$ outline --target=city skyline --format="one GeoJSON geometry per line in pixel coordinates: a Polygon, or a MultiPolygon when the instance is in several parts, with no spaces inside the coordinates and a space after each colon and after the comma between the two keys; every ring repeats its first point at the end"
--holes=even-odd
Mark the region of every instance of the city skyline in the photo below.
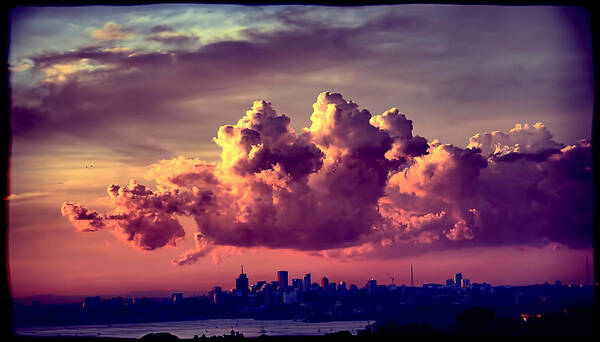
{"type": "MultiPolygon", "coordinates": [[[[317,276],[310,283],[310,287],[317,285],[323,288],[327,288],[329,284],[338,286],[343,283],[348,290],[352,286],[359,288],[367,288],[369,282],[374,280],[376,285],[380,285],[388,287],[414,287],[418,288],[436,285],[447,287],[469,288],[474,284],[496,287],[511,287],[534,286],[548,284],[555,285],[560,284],[566,286],[593,286],[595,282],[586,280],[581,282],[565,282],[559,279],[542,283],[518,284],[511,284],[503,283],[495,284],[484,279],[479,279],[472,281],[462,272],[448,274],[447,278],[428,281],[413,282],[416,278],[413,273],[413,264],[410,264],[411,268],[409,272],[408,281],[400,283],[395,280],[399,279],[388,272],[384,273],[387,278],[379,278],[371,276],[362,276],[354,277],[355,281],[347,281],[347,279],[331,279],[325,274],[317,276]],[[462,285],[457,286],[458,282],[462,285]]],[[[209,295],[217,288],[224,292],[234,292],[239,291],[239,278],[232,275],[229,283],[214,284],[206,288],[181,291],[177,289],[154,289],[147,291],[138,291],[134,289],[130,291],[121,293],[89,293],[81,294],[80,297],[97,296],[105,298],[120,296],[131,298],[136,297],[161,297],[168,296],[172,297],[184,295],[190,297],[209,295]]],[[[253,287],[257,285],[274,284],[274,290],[282,291],[293,290],[297,288],[304,290],[308,287],[305,281],[307,274],[311,279],[313,274],[300,272],[292,273],[287,270],[276,271],[275,276],[270,278],[266,277],[261,278],[245,273],[241,264],[242,270],[239,276],[243,275],[246,279],[240,284],[245,284],[249,293],[254,293],[253,287]],[[297,277],[289,277],[289,282],[284,288],[280,287],[280,272],[285,272],[286,276],[297,274],[297,277]],[[298,284],[293,283],[298,280],[298,284]]],[[[28,297],[14,298],[19,299],[43,298],[51,303],[70,303],[76,295],[64,295],[65,299],[57,299],[47,296],[51,294],[37,294],[28,297]]]]}
{"type": "MultiPolygon", "coordinates": [[[[507,329],[515,333],[523,328],[531,320],[551,319],[557,315],[579,316],[581,326],[577,329],[570,326],[554,326],[554,330],[573,333],[581,333],[590,329],[593,294],[598,285],[566,284],[557,281],[553,284],[511,287],[472,282],[463,273],[456,273],[443,284],[437,283],[424,284],[420,287],[380,283],[375,279],[370,279],[363,285],[329,282],[326,277],[322,277],[322,284],[311,282],[311,274],[307,273],[301,278],[294,278],[291,286],[287,286],[284,275],[287,271],[276,271],[277,278],[284,281],[257,280],[255,284],[250,283],[242,265],[242,271],[235,280],[235,287],[228,290],[216,285],[208,294],[185,295],[181,292],[174,292],[169,295],[90,296],[68,303],[50,303],[44,298],[13,302],[17,331],[21,328],[52,325],[56,329],[63,326],[101,324],[108,328],[113,323],[130,323],[178,321],[177,325],[190,320],[200,325],[207,318],[216,329],[219,319],[225,319],[228,327],[239,319],[253,319],[255,323],[265,319],[278,320],[278,325],[300,321],[306,323],[374,320],[380,324],[382,320],[392,318],[403,324],[418,322],[453,332],[452,326],[461,329],[460,316],[463,312],[484,310],[490,315],[498,314],[514,323],[507,329]]],[[[487,326],[482,332],[488,333],[500,327],[487,326]]],[[[74,334],[73,330],[64,332],[64,336],[74,334]]],[[[43,333],[44,328],[34,328],[39,333],[43,333]]],[[[259,334],[268,333],[262,327],[259,334]]]]}
{"type": "MultiPolygon", "coordinates": [[[[230,291],[254,292],[252,286],[254,285],[271,283],[275,290],[285,291],[289,288],[299,288],[306,291],[316,285],[326,289],[330,285],[338,286],[343,284],[350,286],[357,286],[360,288],[368,288],[371,283],[377,285],[377,280],[373,277],[367,279],[364,286],[360,287],[357,283],[347,283],[343,280],[339,280],[339,284],[335,281],[330,282],[329,278],[325,275],[317,282],[311,281],[312,277],[311,273],[307,273],[300,277],[296,278],[292,278],[292,286],[287,282],[288,270],[277,271],[277,280],[270,281],[263,279],[258,280],[253,284],[247,274],[243,270],[242,264],[240,276],[236,278],[235,285],[230,291]],[[299,286],[294,282],[297,282],[299,286]]],[[[470,279],[464,278],[462,273],[454,273],[451,278],[445,281],[447,286],[461,288],[471,287],[470,279]]],[[[413,263],[411,264],[410,286],[414,287],[413,263]]],[[[391,278],[391,283],[385,286],[408,286],[405,284],[394,284],[394,278],[391,278]]],[[[422,286],[435,284],[444,285],[443,283],[423,283],[422,286]]],[[[223,286],[217,285],[216,287],[223,289],[223,286]]],[[[594,285],[591,283],[585,283],[585,285],[594,285]]],[[[389,278],[393,276],[388,273],[389,278]]],[[[555,283],[560,282],[560,280],[556,280],[555,283]]],[[[485,281],[481,283],[487,284],[485,281]]],[[[382,282],[378,284],[384,285],[382,282]]]]}
{"type": "Polygon", "coordinates": [[[594,278],[592,125],[594,94],[590,15],[585,8],[562,6],[403,5],[346,7],[289,5],[275,6],[159,4],[138,6],[16,7],[10,12],[9,83],[11,92],[8,215],[8,275],[12,297],[26,297],[43,294],[70,295],[158,290],[205,291],[218,284],[230,289],[231,276],[243,264],[249,279],[239,278],[239,287],[256,279],[285,279],[319,283],[325,274],[330,282],[361,283],[363,278],[417,285],[438,282],[460,270],[473,282],[512,285],[585,282],[594,278]]]}

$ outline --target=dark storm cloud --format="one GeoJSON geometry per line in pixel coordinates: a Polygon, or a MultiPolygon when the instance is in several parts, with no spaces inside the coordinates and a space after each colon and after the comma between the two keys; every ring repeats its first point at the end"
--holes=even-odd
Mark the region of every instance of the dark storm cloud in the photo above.
{"type": "Polygon", "coordinates": [[[12,120],[16,123],[15,135],[29,138],[46,137],[48,133],[88,136],[118,123],[133,123],[142,124],[149,121],[173,120],[172,110],[173,104],[184,99],[200,95],[205,96],[216,93],[249,87],[256,76],[300,72],[304,69],[318,69],[337,64],[344,58],[344,52],[328,46],[329,37],[314,38],[311,42],[324,47],[311,51],[307,45],[310,38],[306,35],[271,34],[254,36],[262,37],[260,42],[242,41],[226,41],[207,45],[194,52],[180,51],[165,53],[137,51],[112,51],[102,47],[87,47],[63,53],[47,53],[31,56],[35,66],[33,70],[43,73],[57,65],[75,64],[86,58],[86,64],[99,68],[92,70],[84,68],[65,75],[66,80],[62,82],[47,82],[37,85],[41,93],[32,106],[27,89],[14,89],[14,98],[12,120]],[[309,63],[297,64],[299,57],[309,63]],[[43,113],[54,113],[50,118],[43,113]]]}
{"type": "Polygon", "coordinates": [[[543,244],[547,241],[559,242],[574,248],[590,247],[593,235],[593,196],[592,147],[590,141],[582,141],[564,148],[557,153],[551,153],[544,161],[522,158],[509,161],[499,160],[481,178],[487,181],[481,191],[482,200],[486,202],[491,210],[482,211],[482,221],[487,230],[483,231],[482,240],[489,244],[495,245],[500,241],[543,244]],[[504,182],[505,188],[499,188],[504,182]],[[491,182],[492,178],[498,182],[491,182]]]}
{"type": "Polygon", "coordinates": [[[32,72],[44,73],[55,65],[79,63],[83,59],[93,68],[82,68],[66,75],[66,82],[36,85],[46,90],[33,106],[24,89],[15,87],[13,119],[16,123],[15,135],[34,139],[50,131],[60,134],[94,136],[93,132],[117,124],[140,124],[155,120],[170,121],[174,104],[193,97],[249,91],[260,79],[293,74],[301,81],[306,72],[313,73],[339,67],[369,72],[379,77],[383,85],[389,79],[413,81],[427,86],[440,103],[501,101],[506,98],[530,99],[543,98],[563,105],[588,101],[591,97],[590,87],[584,86],[591,81],[587,60],[591,51],[584,49],[569,49],[570,38],[561,27],[554,29],[552,25],[539,26],[537,22],[552,24],[552,18],[564,16],[563,12],[584,16],[577,11],[558,8],[543,12],[527,7],[515,12],[511,8],[476,6],[440,7],[429,11],[421,7],[401,6],[353,24],[341,25],[323,21],[318,8],[286,8],[276,14],[278,19],[284,26],[281,30],[269,31],[250,29],[243,31],[247,40],[221,41],[204,45],[193,51],[179,50],[198,38],[191,35],[158,36],[173,30],[169,25],[156,25],[149,30],[157,34],[146,37],[178,48],[164,53],[110,49],[103,46],[89,46],[65,52],[48,52],[27,57],[35,63],[32,72]]]}

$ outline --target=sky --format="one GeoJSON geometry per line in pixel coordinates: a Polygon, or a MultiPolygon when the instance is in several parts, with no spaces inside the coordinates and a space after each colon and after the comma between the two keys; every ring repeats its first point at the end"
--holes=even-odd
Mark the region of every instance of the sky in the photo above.
{"type": "Polygon", "coordinates": [[[133,291],[166,290],[203,293],[215,286],[233,288],[242,263],[251,282],[276,279],[276,270],[289,270],[291,279],[307,274],[360,285],[373,277],[381,283],[409,284],[411,263],[415,267],[415,284],[442,283],[460,271],[471,281],[499,285],[524,285],[548,282],[585,283],[587,257],[593,270],[593,179],[592,166],[593,68],[589,14],[583,8],[538,6],[414,5],[344,7],[163,4],[138,6],[17,7],[10,14],[9,74],[11,95],[8,218],[8,267],[12,296],[24,297],[42,294],[71,295],[121,294],[133,291]]]}

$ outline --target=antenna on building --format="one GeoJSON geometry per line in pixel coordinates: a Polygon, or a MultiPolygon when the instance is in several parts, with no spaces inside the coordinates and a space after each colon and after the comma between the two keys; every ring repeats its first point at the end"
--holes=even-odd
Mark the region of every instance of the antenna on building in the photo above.
{"type": "Polygon", "coordinates": [[[590,283],[590,279],[589,268],[588,256],[586,256],[586,284],[589,284],[590,283]]]}
{"type": "Polygon", "coordinates": [[[414,279],[413,264],[409,265],[411,266],[410,271],[410,286],[413,287],[414,287],[414,279]]]}
{"type": "Polygon", "coordinates": [[[391,278],[392,284],[393,286],[394,282],[394,278],[391,274],[386,272],[389,277],[391,278]]]}
{"type": "Polygon", "coordinates": [[[244,272],[243,269],[243,265],[241,265],[241,274],[245,273],[244,272]]]}

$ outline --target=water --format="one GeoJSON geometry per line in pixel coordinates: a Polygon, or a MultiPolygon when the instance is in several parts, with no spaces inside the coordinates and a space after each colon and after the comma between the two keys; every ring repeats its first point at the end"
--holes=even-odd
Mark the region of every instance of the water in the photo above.
{"type": "Polygon", "coordinates": [[[241,333],[246,337],[253,337],[260,336],[263,328],[265,334],[270,336],[293,335],[322,335],[329,333],[347,330],[354,334],[359,330],[364,329],[369,321],[343,321],[308,323],[292,320],[264,320],[242,319],[212,319],[208,320],[182,321],[126,324],[92,325],[51,327],[17,328],[15,334],[26,336],[93,336],[127,338],[139,338],[149,333],[167,332],[184,339],[191,339],[194,335],[219,336],[230,333],[232,329],[241,333]]]}

